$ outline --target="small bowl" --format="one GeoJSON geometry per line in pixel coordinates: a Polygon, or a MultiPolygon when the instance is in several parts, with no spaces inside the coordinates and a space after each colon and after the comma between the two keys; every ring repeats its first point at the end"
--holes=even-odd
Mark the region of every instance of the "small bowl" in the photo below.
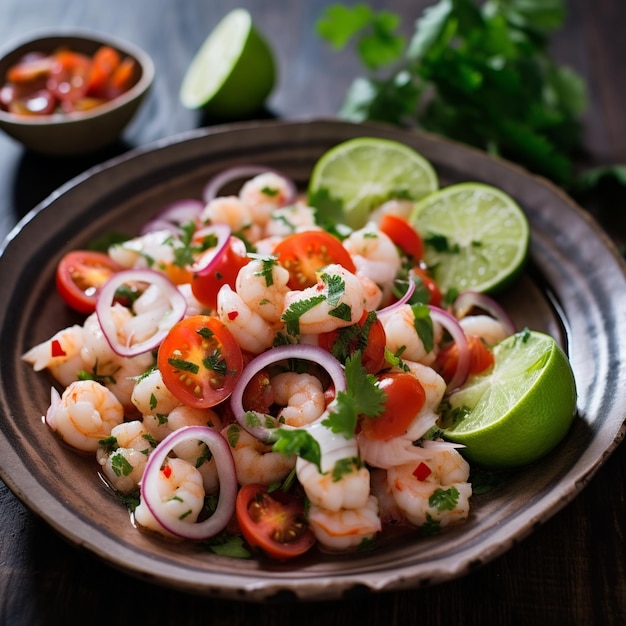
{"type": "Polygon", "coordinates": [[[150,89],[155,73],[153,61],[147,54],[136,46],[107,35],[86,31],[59,31],[52,33],[42,33],[14,45],[0,55],[0,82],[4,84],[7,70],[26,54],[32,52],[53,53],[58,47],[92,56],[98,48],[104,45],[114,48],[124,57],[131,57],[136,61],[130,89],[110,101],[86,111],[45,115],[20,116],[0,109],[0,128],[31,150],[48,155],[77,155],[95,151],[112,143],[118,139],[135,114],[150,89]]]}

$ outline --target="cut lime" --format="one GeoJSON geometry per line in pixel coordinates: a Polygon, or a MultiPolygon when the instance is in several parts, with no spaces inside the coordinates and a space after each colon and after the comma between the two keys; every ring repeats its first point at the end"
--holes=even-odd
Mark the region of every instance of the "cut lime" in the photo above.
{"type": "Polygon", "coordinates": [[[563,439],[570,426],[576,411],[576,387],[573,372],[565,354],[552,337],[539,332],[524,330],[507,338],[494,347],[494,367],[485,373],[471,376],[461,388],[449,396],[446,409],[440,421],[445,438],[466,446],[462,451],[468,459],[489,467],[515,467],[533,462],[546,454],[563,439]]]}
{"type": "Polygon", "coordinates": [[[393,198],[419,200],[438,188],[438,178],[431,164],[417,152],[402,143],[390,140],[371,137],[359,137],[336,145],[321,156],[315,165],[309,183],[309,201],[320,210],[320,203],[335,207],[337,214],[333,216],[337,221],[342,221],[353,228],[364,227],[370,213],[384,202],[393,198]]]}
{"type": "Polygon", "coordinates": [[[194,57],[184,77],[180,91],[180,100],[185,107],[192,109],[204,109],[206,113],[224,119],[232,119],[248,115],[260,109],[273,88],[275,79],[275,64],[271,49],[266,41],[254,26],[250,15],[245,9],[235,9],[226,15],[209,35],[194,57]]]}
{"type": "Polygon", "coordinates": [[[417,204],[410,220],[425,242],[424,258],[442,292],[472,290],[484,292],[494,291],[503,287],[521,272],[528,253],[530,230],[526,216],[517,203],[508,195],[499,189],[480,183],[469,182],[449,186],[433,193],[417,204]]]}

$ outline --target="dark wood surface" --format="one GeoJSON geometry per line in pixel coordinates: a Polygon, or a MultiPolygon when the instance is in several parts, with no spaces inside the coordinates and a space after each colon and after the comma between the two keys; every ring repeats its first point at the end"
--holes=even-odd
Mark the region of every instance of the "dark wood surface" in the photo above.
{"type": "MultiPolygon", "coordinates": [[[[626,624],[626,448],[622,445],[610,456],[581,495],[506,554],[468,576],[430,588],[372,595],[352,601],[259,606],[199,597],[153,586],[120,572],[66,542],[35,517],[0,482],[0,625],[161,624],[184,626],[211,624],[304,625],[507,624],[626,624]]],[[[361,69],[350,52],[337,56],[316,37],[312,26],[328,2],[320,0],[240,0],[18,0],[0,0],[0,42],[4,44],[31,31],[59,26],[86,27],[115,34],[139,44],[155,58],[157,74],[153,92],[120,145],[84,159],[51,159],[31,154],[6,136],[0,134],[0,237],[4,237],[19,219],[58,186],[91,165],[136,146],[142,146],[203,124],[198,115],[183,109],[178,100],[179,84],[192,55],[219,18],[238,5],[249,8],[262,31],[270,38],[279,62],[280,80],[268,106],[273,115],[288,118],[336,115],[348,85],[361,69]]],[[[554,58],[575,68],[588,82],[591,104],[584,118],[588,164],[626,163],[626,4],[621,0],[569,0],[566,26],[553,37],[554,58]]],[[[375,1],[372,5],[402,13],[407,35],[427,1],[405,0],[375,1]]],[[[626,209],[624,197],[615,196],[615,218],[626,209]]]]}

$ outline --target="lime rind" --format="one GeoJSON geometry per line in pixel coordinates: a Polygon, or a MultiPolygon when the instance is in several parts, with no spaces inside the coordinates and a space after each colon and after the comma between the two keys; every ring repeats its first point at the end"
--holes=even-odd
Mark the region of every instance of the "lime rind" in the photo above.
{"type": "Polygon", "coordinates": [[[391,198],[403,198],[417,201],[438,188],[438,177],[431,163],[413,149],[396,141],[372,137],[358,137],[338,144],[323,154],[314,167],[310,179],[309,194],[312,198],[321,190],[326,190],[333,199],[339,201],[342,207],[342,221],[352,228],[359,228],[364,226],[370,213],[378,206],[391,198]]]}

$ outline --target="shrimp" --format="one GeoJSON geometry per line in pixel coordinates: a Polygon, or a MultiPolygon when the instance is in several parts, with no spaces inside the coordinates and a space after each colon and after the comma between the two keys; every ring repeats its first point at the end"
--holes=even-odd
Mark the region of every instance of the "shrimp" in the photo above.
{"type": "MultiPolygon", "coordinates": [[[[172,394],[163,381],[161,371],[155,368],[151,371],[137,380],[132,391],[131,400],[133,404],[144,417],[153,416],[167,416],[180,404],[180,400],[172,394]]],[[[162,440],[166,434],[161,437],[157,437],[157,440],[162,440]]],[[[156,432],[151,433],[156,436],[156,432]]]]}
{"type": "Polygon", "coordinates": [[[217,314],[220,319],[234,336],[242,349],[254,354],[259,354],[272,346],[276,332],[275,328],[258,313],[250,308],[243,300],[240,295],[225,283],[220,289],[217,296],[217,314]]]}
{"type": "Polygon", "coordinates": [[[405,199],[393,199],[385,202],[370,213],[369,219],[379,224],[382,217],[387,214],[391,214],[408,219],[412,212],[415,205],[413,201],[405,199]]]}
{"type": "Polygon", "coordinates": [[[357,323],[361,317],[364,310],[365,299],[362,286],[358,278],[339,264],[331,264],[318,271],[316,285],[300,290],[287,292],[285,299],[285,311],[283,315],[283,320],[289,318],[291,313],[298,312],[297,321],[299,333],[314,335],[330,331],[357,323]],[[298,311],[301,306],[305,308],[303,314],[298,311]],[[309,303],[315,303],[312,307],[309,303]]]}
{"type": "Polygon", "coordinates": [[[316,230],[321,230],[321,227],[316,224],[315,217],[315,209],[300,202],[274,210],[265,226],[264,237],[277,237],[281,238],[297,232],[316,230]]]}
{"type": "Polygon", "coordinates": [[[221,433],[229,443],[235,463],[238,481],[240,485],[255,483],[269,485],[283,480],[294,467],[296,460],[294,455],[287,456],[273,451],[271,445],[264,444],[238,424],[232,423],[223,429],[221,433]]]}
{"type": "Polygon", "coordinates": [[[368,311],[375,311],[381,306],[383,299],[383,291],[372,279],[358,271],[357,270],[356,275],[362,287],[364,298],[364,308],[368,311]]]}
{"type": "Polygon", "coordinates": [[[156,443],[142,422],[135,420],[115,426],[111,431],[109,438],[101,441],[101,447],[97,450],[96,459],[101,466],[104,475],[115,490],[125,494],[131,493],[138,488],[149,455],[155,447],[156,443]]]}
{"type": "Polygon", "coordinates": [[[275,375],[271,380],[271,385],[274,396],[274,402],[282,407],[277,416],[290,426],[299,427],[314,422],[325,412],[326,404],[324,390],[319,379],[311,374],[291,372],[286,372],[275,375]]]}
{"type": "Polygon", "coordinates": [[[59,383],[65,387],[75,380],[77,372],[84,368],[81,353],[81,347],[84,341],[84,328],[79,325],[73,325],[58,332],[49,339],[32,347],[20,358],[32,366],[34,371],[38,372],[44,369],[48,369],[50,373],[59,383]]]}
{"type": "Polygon", "coordinates": [[[382,529],[381,521],[378,512],[378,503],[375,496],[370,495],[363,506],[351,509],[341,509],[337,511],[327,511],[311,503],[308,513],[308,519],[312,530],[319,543],[328,550],[341,551],[357,548],[365,541],[372,540],[382,529]]]}
{"type": "Polygon", "coordinates": [[[142,268],[168,266],[172,264],[175,258],[174,249],[174,239],[170,230],[159,230],[150,232],[123,242],[114,244],[108,248],[108,255],[120,266],[127,269],[134,268],[142,268]]]}
{"type": "Polygon", "coordinates": [[[397,504],[412,524],[418,527],[427,526],[444,527],[450,524],[461,521],[469,515],[469,500],[472,490],[469,481],[469,466],[467,462],[451,444],[438,441],[425,443],[431,444],[424,449],[430,454],[430,459],[418,463],[408,463],[389,468],[387,472],[388,485],[397,504]],[[416,473],[419,469],[424,473],[423,477],[416,473]]]}
{"type": "Polygon", "coordinates": [[[459,323],[467,335],[475,335],[481,338],[488,346],[492,346],[505,338],[508,334],[503,324],[491,316],[485,315],[469,315],[459,320],[459,323]]]}
{"type": "Polygon", "coordinates": [[[269,323],[276,323],[280,321],[284,306],[284,299],[289,289],[287,285],[290,275],[288,271],[277,263],[272,257],[265,259],[253,259],[239,271],[236,279],[235,290],[247,306],[269,323]]]}
{"type": "Polygon", "coordinates": [[[124,411],[122,405],[111,391],[102,385],[92,380],[82,380],[70,383],[61,396],[53,389],[51,396],[51,405],[47,412],[46,421],[52,430],[56,432],[65,443],[78,450],[88,452],[94,452],[98,449],[100,440],[109,437],[113,428],[124,421],[124,411]]]}
{"type": "Polygon", "coordinates": [[[401,258],[394,243],[386,234],[379,230],[374,223],[368,223],[364,228],[354,231],[344,240],[343,244],[352,257],[358,272],[368,277],[381,287],[385,301],[390,294],[393,282],[401,267],[401,258]]]}
{"type": "Polygon", "coordinates": [[[266,225],[272,214],[276,209],[283,206],[292,200],[293,192],[291,185],[285,178],[273,172],[264,172],[246,181],[240,190],[239,197],[242,202],[249,210],[254,222],[262,227],[266,225]]]}
{"type": "Polygon", "coordinates": [[[209,311],[208,307],[199,302],[193,293],[191,283],[185,283],[177,285],[179,291],[185,299],[186,303],[185,317],[189,317],[201,314],[207,314],[209,311]]]}
{"type": "Polygon", "coordinates": [[[200,217],[203,222],[209,222],[215,224],[225,224],[235,233],[243,233],[248,241],[253,242],[259,239],[262,235],[262,229],[259,225],[255,224],[251,210],[237,195],[216,197],[207,204],[202,211],[200,217]]]}
{"type": "MultiPolygon", "coordinates": [[[[157,487],[161,499],[160,514],[163,519],[182,520],[187,523],[195,523],[204,505],[205,494],[201,474],[193,465],[184,460],[176,458],[168,458],[167,465],[158,472],[157,487]]],[[[146,503],[142,500],[135,510],[134,515],[135,522],[142,528],[155,531],[167,537],[177,538],[172,534],[162,527],[152,514],[146,503]]]]}
{"type": "Polygon", "coordinates": [[[383,469],[373,468],[370,472],[371,494],[377,498],[379,510],[379,516],[383,524],[398,525],[405,523],[406,519],[404,514],[398,506],[391,492],[387,478],[387,471],[383,469]]]}
{"type": "MultiPolygon", "coordinates": [[[[428,365],[432,364],[437,356],[434,347],[428,351],[415,326],[415,315],[411,305],[405,304],[391,314],[379,316],[385,331],[387,348],[393,353],[402,352],[402,358],[428,365]]],[[[435,340],[433,345],[436,345],[441,334],[441,329],[438,325],[434,325],[435,340]]]]}

